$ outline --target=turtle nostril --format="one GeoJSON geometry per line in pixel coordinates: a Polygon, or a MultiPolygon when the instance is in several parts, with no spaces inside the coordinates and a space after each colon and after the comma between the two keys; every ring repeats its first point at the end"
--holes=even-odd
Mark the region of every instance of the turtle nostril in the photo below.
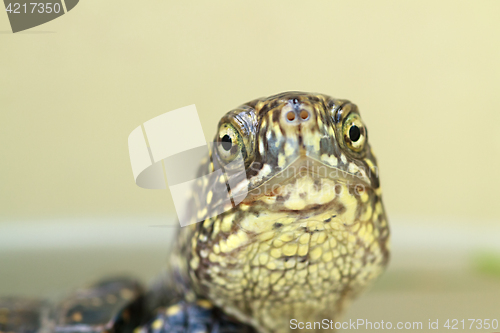
{"type": "Polygon", "coordinates": [[[300,113],[300,118],[304,120],[307,120],[309,117],[309,112],[305,110],[302,110],[300,113]]]}
{"type": "Polygon", "coordinates": [[[289,111],[286,116],[289,121],[291,121],[295,120],[295,113],[293,111],[289,111]]]}

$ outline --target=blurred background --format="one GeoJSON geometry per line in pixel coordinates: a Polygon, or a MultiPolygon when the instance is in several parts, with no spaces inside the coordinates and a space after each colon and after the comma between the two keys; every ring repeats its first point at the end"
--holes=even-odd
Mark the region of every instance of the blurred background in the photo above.
{"type": "MultiPolygon", "coordinates": [[[[207,141],[213,137],[219,118],[229,110],[249,100],[289,90],[318,92],[353,101],[359,106],[379,162],[385,205],[392,225],[393,257],[388,271],[369,292],[356,301],[346,315],[346,319],[417,321],[456,319],[500,319],[500,215],[498,211],[500,180],[500,137],[497,131],[500,120],[500,1],[301,1],[205,2],[84,0],[67,15],[29,30],[12,35],[6,12],[0,15],[0,295],[20,295],[54,297],[103,275],[120,273],[131,274],[147,282],[159,272],[165,260],[176,221],[169,190],[144,190],[134,184],[126,142],[130,132],[142,123],[165,112],[194,103],[197,107],[207,141]]],[[[189,136],[190,124],[185,123],[185,133],[189,136]]]]}

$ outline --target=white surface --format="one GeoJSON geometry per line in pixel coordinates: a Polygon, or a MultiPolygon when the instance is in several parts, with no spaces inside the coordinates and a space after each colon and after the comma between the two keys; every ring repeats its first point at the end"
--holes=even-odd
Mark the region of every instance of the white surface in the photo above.
{"type": "MultiPolygon", "coordinates": [[[[172,216],[93,218],[80,218],[22,221],[4,222],[0,223],[0,250],[17,250],[50,248],[55,249],[71,247],[110,246],[150,247],[164,244],[178,225],[176,217],[172,216]]],[[[455,255],[464,255],[476,250],[487,250],[500,251],[500,223],[494,221],[486,223],[480,223],[472,221],[453,221],[433,219],[393,218],[391,222],[391,240],[393,256],[396,260],[398,252],[417,252],[423,250],[438,253],[446,253],[452,250],[455,255]]]]}
{"type": "Polygon", "coordinates": [[[0,223],[0,251],[20,251],[31,250],[81,248],[126,246],[131,248],[163,246],[169,241],[178,224],[174,216],[161,217],[87,218],[57,219],[30,221],[4,222],[0,223]]]}

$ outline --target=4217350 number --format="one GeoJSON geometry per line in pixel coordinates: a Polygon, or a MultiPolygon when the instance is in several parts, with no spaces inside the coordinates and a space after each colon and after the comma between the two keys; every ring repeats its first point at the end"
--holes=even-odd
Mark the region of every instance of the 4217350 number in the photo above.
{"type": "Polygon", "coordinates": [[[467,321],[463,319],[459,321],[458,319],[448,319],[443,326],[444,327],[450,329],[487,329],[485,330],[492,329],[498,329],[499,323],[497,319],[489,320],[491,319],[468,319],[467,321]]]}
{"type": "Polygon", "coordinates": [[[27,3],[22,4],[18,3],[11,3],[5,8],[8,13],[19,14],[23,13],[25,14],[30,13],[34,14],[39,13],[39,14],[48,13],[46,14],[55,13],[59,13],[61,10],[61,5],[58,3],[31,3],[27,4],[27,3]]]}

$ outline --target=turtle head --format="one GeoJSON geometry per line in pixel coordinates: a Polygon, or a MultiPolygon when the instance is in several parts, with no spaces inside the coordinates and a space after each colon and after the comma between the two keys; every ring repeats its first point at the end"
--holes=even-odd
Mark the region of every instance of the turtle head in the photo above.
{"type": "Polygon", "coordinates": [[[243,191],[245,195],[244,202],[249,203],[256,200],[263,200],[273,204],[273,209],[287,209],[296,210],[325,203],[343,191],[360,194],[366,191],[379,189],[379,181],[376,160],[368,142],[367,130],[356,105],[346,100],[334,99],[325,95],[296,92],[287,92],[266,98],[254,100],[227,113],[220,121],[214,143],[213,161],[223,167],[232,163],[239,158],[247,173],[238,186],[230,186],[234,196],[243,191]]]}

